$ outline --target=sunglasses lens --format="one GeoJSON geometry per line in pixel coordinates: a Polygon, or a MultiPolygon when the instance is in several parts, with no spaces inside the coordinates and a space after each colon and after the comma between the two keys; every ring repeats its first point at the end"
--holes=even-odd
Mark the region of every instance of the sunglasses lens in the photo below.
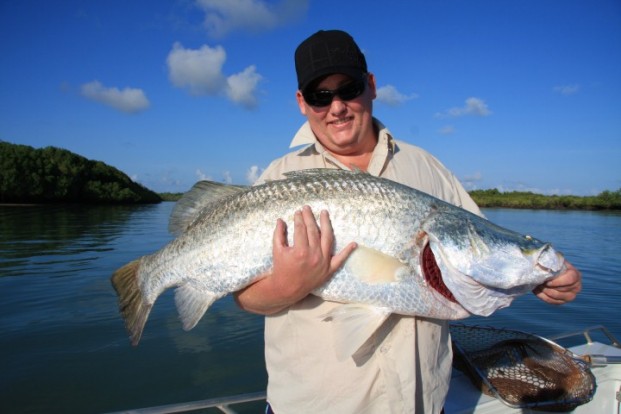
{"type": "Polygon", "coordinates": [[[304,99],[309,105],[317,107],[324,107],[331,104],[334,96],[337,96],[344,101],[348,101],[354,99],[362,94],[365,88],[365,80],[358,80],[349,83],[335,90],[322,90],[308,91],[303,93],[304,99]]]}
{"type": "Polygon", "coordinates": [[[351,100],[359,96],[363,93],[364,89],[364,82],[360,81],[356,81],[339,88],[336,93],[342,100],[347,101],[351,100]]]}
{"type": "Polygon", "coordinates": [[[318,107],[322,107],[330,105],[333,99],[334,95],[334,91],[324,90],[318,90],[310,92],[304,94],[304,98],[309,105],[318,107]]]}

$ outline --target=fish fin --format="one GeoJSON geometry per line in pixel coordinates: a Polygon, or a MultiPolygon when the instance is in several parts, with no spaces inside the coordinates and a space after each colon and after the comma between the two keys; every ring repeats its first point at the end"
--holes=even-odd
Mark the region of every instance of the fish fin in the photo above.
{"type": "Polygon", "coordinates": [[[391,313],[390,309],[358,304],[345,304],[334,309],[322,316],[324,321],[331,321],[334,325],[334,345],[337,358],[339,361],[343,361],[355,354],[385,321],[389,317],[391,313]]]}
{"type": "Polygon", "coordinates": [[[140,289],[137,276],[140,265],[140,259],[133,261],[117,270],[113,275],[111,279],[112,284],[119,298],[119,309],[125,321],[125,325],[130,335],[132,345],[136,346],[139,342],[151,309],[154,304],[146,302],[144,297],[140,289]]]}
{"type": "Polygon", "coordinates": [[[357,278],[364,282],[372,284],[381,283],[388,283],[398,281],[399,270],[404,269],[406,265],[394,257],[386,254],[374,249],[365,246],[359,245],[352,253],[349,257],[345,265],[357,278]]]}
{"type": "Polygon", "coordinates": [[[195,327],[198,322],[213,302],[219,298],[219,296],[212,293],[203,291],[195,288],[187,283],[178,287],[175,291],[175,301],[178,312],[183,325],[183,329],[187,331],[195,327]]]}
{"type": "Polygon", "coordinates": [[[224,199],[247,189],[247,186],[230,185],[204,180],[198,182],[186,193],[178,200],[174,207],[170,217],[168,229],[171,234],[178,235],[184,232],[195,220],[203,209],[211,205],[216,205],[224,199]]]}

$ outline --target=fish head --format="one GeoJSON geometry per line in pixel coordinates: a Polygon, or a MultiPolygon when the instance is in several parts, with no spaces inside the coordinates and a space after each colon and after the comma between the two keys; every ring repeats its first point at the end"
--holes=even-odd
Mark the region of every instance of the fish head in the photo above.
{"type": "Polygon", "coordinates": [[[480,217],[463,211],[452,213],[435,214],[423,223],[425,246],[422,250],[423,273],[430,274],[435,265],[441,278],[438,284],[450,291],[452,298],[471,314],[486,316],[501,308],[508,306],[515,297],[528,293],[537,286],[555,277],[565,269],[564,257],[549,244],[533,237],[508,230],[480,217]],[[436,262],[430,264],[429,249],[432,253],[431,260],[436,262]]]}

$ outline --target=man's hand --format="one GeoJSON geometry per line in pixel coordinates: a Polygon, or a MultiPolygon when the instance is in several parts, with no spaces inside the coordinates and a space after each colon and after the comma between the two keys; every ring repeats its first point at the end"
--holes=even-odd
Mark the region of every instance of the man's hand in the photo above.
{"type": "Polygon", "coordinates": [[[278,220],[273,239],[273,270],[271,276],[276,287],[291,304],[296,302],[308,295],[311,291],[325,283],[332,275],[345,261],[356,246],[352,243],[339,253],[333,256],[334,233],[328,213],[325,209],[320,214],[320,227],[318,226],[310,207],[306,206],[294,214],[294,227],[293,246],[288,246],[286,225],[282,220],[278,220]]]}
{"type": "Polygon", "coordinates": [[[543,301],[551,304],[560,305],[574,300],[577,295],[581,290],[582,286],[581,279],[581,273],[572,265],[566,261],[566,271],[554,278],[540,285],[533,290],[533,293],[543,301]]]}
{"type": "Polygon", "coordinates": [[[317,223],[310,207],[306,206],[294,214],[294,223],[293,246],[288,244],[286,223],[282,220],[278,219],[273,238],[273,267],[271,272],[258,281],[239,292],[235,295],[239,306],[248,311],[263,314],[272,314],[292,305],[307,296],[311,291],[325,283],[346,260],[356,247],[356,243],[350,243],[340,252],[333,256],[334,234],[328,212],[323,210],[320,214],[320,227],[317,223]]]}

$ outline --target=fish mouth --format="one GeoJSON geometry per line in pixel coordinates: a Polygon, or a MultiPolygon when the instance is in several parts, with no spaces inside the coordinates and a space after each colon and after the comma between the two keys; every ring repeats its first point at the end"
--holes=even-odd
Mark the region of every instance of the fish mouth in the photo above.
{"type": "Polygon", "coordinates": [[[442,278],[442,273],[437,264],[434,253],[430,247],[429,243],[426,243],[422,251],[421,258],[421,267],[425,279],[433,289],[451,302],[458,303],[456,299],[444,282],[442,278]]]}

